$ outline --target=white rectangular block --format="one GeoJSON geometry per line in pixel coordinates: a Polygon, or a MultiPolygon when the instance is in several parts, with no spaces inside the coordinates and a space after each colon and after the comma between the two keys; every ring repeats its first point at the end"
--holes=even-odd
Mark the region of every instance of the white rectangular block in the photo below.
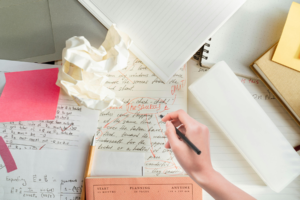
{"type": "Polygon", "coordinates": [[[145,154],[143,153],[131,152],[122,152],[102,151],[96,150],[95,154],[92,168],[91,172],[91,176],[143,176],[143,170],[145,159],[145,154]]]}
{"type": "Polygon", "coordinates": [[[222,61],[213,66],[205,75],[193,83],[189,88],[192,93],[214,120],[225,134],[269,187],[276,192],[280,192],[300,174],[300,157],[287,140],[247,90],[226,63],[222,61]]]}

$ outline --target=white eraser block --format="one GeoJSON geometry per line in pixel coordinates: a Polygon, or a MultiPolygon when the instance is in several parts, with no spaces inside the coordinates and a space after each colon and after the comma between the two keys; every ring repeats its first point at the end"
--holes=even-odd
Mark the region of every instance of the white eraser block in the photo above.
{"type": "Polygon", "coordinates": [[[239,151],[254,169],[266,184],[275,192],[279,192],[294,180],[300,173],[300,157],[287,140],[247,90],[225,62],[222,61],[213,66],[207,73],[192,84],[189,89],[199,102],[206,110],[221,129],[239,151]]]}

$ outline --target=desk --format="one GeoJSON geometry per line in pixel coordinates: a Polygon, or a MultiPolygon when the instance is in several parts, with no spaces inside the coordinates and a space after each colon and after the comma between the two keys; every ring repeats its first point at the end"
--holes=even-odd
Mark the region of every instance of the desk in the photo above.
{"type": "MultiPolygon", "coordinates": [[[[188,81],[188,84],[178,84],[178,80],[173,80],[175,84],[171,84],[171,89],[166,97],[170,105],[175,105],[171,109],[178,109],[187,105],[189,114],[209,127],[211,134],[212,159],[215,168],[219,171],[228,179],[259,199],[299,199],[300,179],[295,180],[292,184],[279,194],[276,194],[266,187],[263,182],[245,160],[215,125],[205,112],[193,99],[190,94],[186,95],[187,91],[187,85],[200,76],[204,74],[207,69],[198,67],[192,59],[188,64],[188,76],[177,74],[177,78],[179,77],[185,81],[188,81]]],[[[241,81],[253,96],[259,103],[278,127],[291,143],[294,146],[300,143],[300,129],[283,108],[260,81],[240,77],[241,81]]],[[[79,196],[81,181],[81,167],[76,167],[73,178],[65,179],[64,185],[68,185],[64,195],[68,200],[73,199],[79,196]],[[70,189],[73,193],[66,194],[70,189]],[[70,184],[76,180],[76,184],[70,184]]],[[[119,73],[116,81],[110,82],[108,84],[112,90],[117,85],[122,84],[125,86],[119,89],[125,94],[131,91],[135,79],[139,74],[130,73],[131,77],[121,73],[132,70],[129,68],[119,73]]],[[[4,186],[6,181],[10,182],[9,189],[20,196],[25,192],[18,189],[26,181],[21,178],[16,177],[11,179],[5,174],[3,163],[0,163],[0,186],[4,186]]],[[[49,183],[49,175],[39,174],[35,174],[37,169],[33,162],[25,159],[22,162],[28,171],[24,171],[30,180],[34,179],[34,186],[40,183],[49,183]]],[[[56,163],[54,155],[51,159],[51,164],[45,162],[38,165],[41,169],[46,165],[49,167],[46,172],[51,175],[54,170],[58,168],[56,164],[66,162],[66,166],[73,167],[64,160],[60,160],[62,156],[71,157],[66,153],[59,153],[57,150],[57,158],[56,163]]],[[[164,131],[153,114],[152,119],[156,123],[154,127],[148,127],[143,130],[143,134],[146,134],[145,138],[148,138],[148,128],[155,128],[156,136],[161,135],[164,131]]],[[[163,148],[163,144],[152,140],[148,142],[146,146],[152,143],[158,147],[147,150],[146,155],[152,159],[160,147],[163,148]]],[[[152,74],[139,60],[135,60],[131,63],[137,64],[136,68],[143,72],[139,78],[143,79],[143,75],[147,75],[151,78],[152,74]]],[[[104,118],[102,122],[108,124],[112,120],[110,115],[114,115],[119,108],[113,108],[99,116],[104,118]]],[[[98,127],[97,137],[101,138],[102,136],[109,137],[113,132],[108,132],[104,133],[101,128],[105,127],[101,123],[98,127]]],[[[140,85],[134,89],[140,92],[138,96],[131,96],[131,98],[140,97],[142,93],[146,94],[150,91],[145,92],[142,84],[146,84],[139,81],[140,85]]],[[[158,84],[157,90],[162,90],[160,80],[153,76],[147,84],[158,84]]],[[[104,139],[99,139],[99,147],[103,150],[110,150],[110,145],[100,145],[110,141],[104,139]]],[[[65,188],[60,188],[58,183],[55,187],[56,191],[54,199],[60,199],[60,196],[65,188]]],[[[161,176],[161,171],[155,169],[148,172],[154,176],[161,176]]],[[[80,157],[84,157],[84,153],[77,153],[78,160],[73,162],[80,163],[80,157]]],[[[145,127],[150,124],[147,118],[141,120],[145,127]]],[[[183,174],[183,170],[175,168],[173,173],[176,169],[178,173],[183,174]]],[[[62,129],[62,133],[67,130],[70,126],[66,126],[62,129]]],[[[19,149],[20,145],[17,144],[10,147],[19,149]]],[[[38,150],[38,147],[33,145],[30,149],[38,150]]],[[[205,194],[203,199],[210,199],[209,195],[205,194]]],[[[129,141],[136,135],[128,135],[129,141]]],[[[42,187],[38,187],[39,191],[46,190],[42,187]]],[[[169,156],[173,159],[174,155],[170,152],[169,156]]],[[[56,178],[51,177],[51,181],[57,181],[56,178]]],[[[152,91],[152,95],[156,95],[156,91],[152,91]]],[[[117,147],[115,150],[125,151],[117,147]]],[[[44,159],[42,155],[36,159],[44,159]]],[[[140,99],[141,103],[147,99],[140,99]]],[[[41,150],[48,150],[46,146],[41,150]]],[[[0,189],[0,197],[3,190],[0,189]]],[[[63,111],[64,107],[58,109],[63,111]]],[[[59,114],[59,117],[66,117],[59,114]]],[[[53,148],[57,146],[52,144],[53,148]]],[[[131,123],[129,119],[127,123],[131,123]]],[[[178,163],[173,164],[178,166],[178,163]]],[[[27,195],[28,199],[31,196],[27,195]]],[[[33,190],[37,188],[30,188],[33,190]]],[[[150,136],[149,138],[155,138],[150,136]]]]}

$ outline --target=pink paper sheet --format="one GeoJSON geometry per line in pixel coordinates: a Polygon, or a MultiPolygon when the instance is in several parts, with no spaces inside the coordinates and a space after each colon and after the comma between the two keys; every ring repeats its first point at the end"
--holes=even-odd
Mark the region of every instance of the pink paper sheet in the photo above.
{"type": "Polygon", "coordinates": [[[13,157],[5,142],[1,136],[0,137],[0,156],[1,156],[4,163],[6,167],[8,173],[17,169],[17,167],[13,157]]]}
{"type": "Polygon", "coordinates": [[[22,121],[43,120],[51,120],[55,119],[55,117],[57,106],[60,88],[55,84],[57,79],[58,69],[54,68],[55,69],[48,69],[28,71],[5,73],[6,80],[6,84],[4,88],[3,92],[0,98],[0,122],[22,121]]]}

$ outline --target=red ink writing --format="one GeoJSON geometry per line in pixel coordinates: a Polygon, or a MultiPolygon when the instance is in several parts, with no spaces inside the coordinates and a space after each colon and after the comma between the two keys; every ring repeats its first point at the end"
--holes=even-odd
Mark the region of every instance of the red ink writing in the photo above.
{"type": "Polygon", "coordinates": [[[186,81],[184,80],[182,80],[180,84],[174,85],[171,86],[171,93],[172,95],[176,93],[174,92],[181,90],[183,88],[184,88],[186,81]]]}

